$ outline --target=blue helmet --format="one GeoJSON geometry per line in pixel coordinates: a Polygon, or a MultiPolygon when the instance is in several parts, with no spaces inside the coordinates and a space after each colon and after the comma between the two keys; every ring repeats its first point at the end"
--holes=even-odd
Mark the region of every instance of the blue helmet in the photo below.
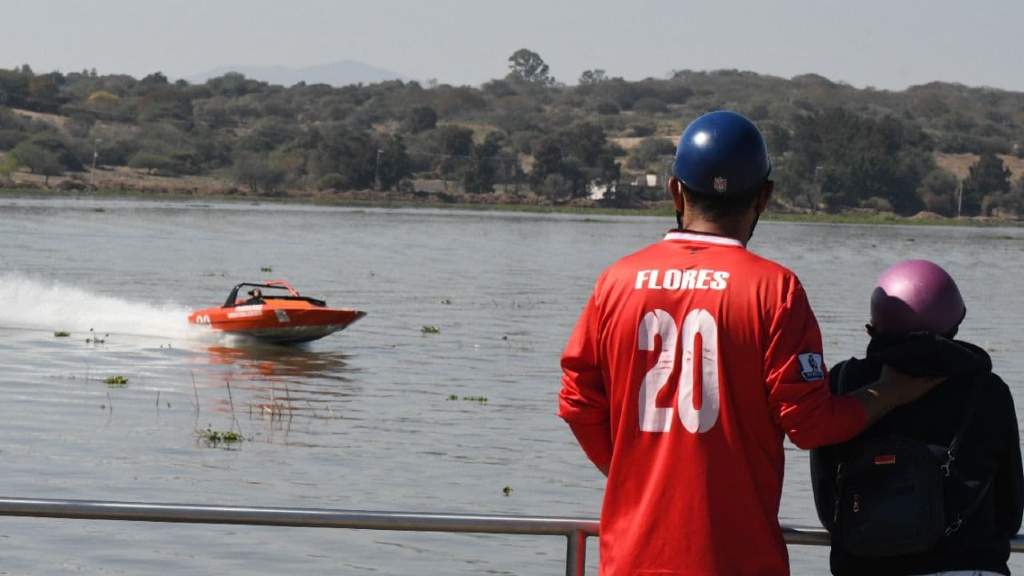
{"type": "Polygon", "coordinates": [[[755,124],[739,113],[728,111],[714,111],[699,117],[684,130],[678,145],[673,166],[673,173],[691,192],[705,195],[726,196],[737,196],[751,191],[762,184],[768,177],[772,168],[763,136],[755,124]]]}

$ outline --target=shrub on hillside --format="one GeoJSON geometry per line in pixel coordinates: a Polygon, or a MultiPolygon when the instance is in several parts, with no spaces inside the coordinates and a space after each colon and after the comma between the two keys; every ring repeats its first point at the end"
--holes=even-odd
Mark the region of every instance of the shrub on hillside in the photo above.
{"type": "Polygon", "coordinates": [[[337,173],[329,173],[320,178],[317,182],[317,189],[321,191],[331,190],[335,192],[345,190],[347,183],[345,177],[337,173]]]}

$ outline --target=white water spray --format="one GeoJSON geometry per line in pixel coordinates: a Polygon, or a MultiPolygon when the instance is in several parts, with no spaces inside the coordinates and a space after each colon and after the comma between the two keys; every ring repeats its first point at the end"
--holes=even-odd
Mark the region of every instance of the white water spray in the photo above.
{"type": "Polygon", "coordinates": [[[190,337],[194,330],[187,322],[188,308],[175,304],[155,305],[94,293],[72,286],[9,273],[0,275],[0,328],[52,331],[87,332],[91,329],[98,334],[127,334],[182,339],[190,337]]]}

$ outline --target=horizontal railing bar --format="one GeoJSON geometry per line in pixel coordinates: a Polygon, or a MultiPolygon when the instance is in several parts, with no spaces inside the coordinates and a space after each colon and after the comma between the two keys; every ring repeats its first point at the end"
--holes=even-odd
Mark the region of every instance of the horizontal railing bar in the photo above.
{"type": "Polygon", "coordinates": [[[221,506],[72,500],[0,498],[0,516],[14,516],[182,523],[195,523],[387,530],[518,534],[529,535],[567,535],[576,530],[592,536],[598,534],[598,522],[593,519],[417,513],[374,511],[221,506]]]}
{"type": "MultiPolygon", "coordinates": [[[[599,536],[599,522],[593,519],[571,518],[427,513],[262,507],[245,507],[80,500],[0,498],[0,516],[9,516],[184,523],[222,524],[382,530],[567,536],[575,532],[588,536],[599,536]]],[[[787,544],[829,546],[829,534],[822,528],[797,528],[783,526],[783,534],[787,544]]],[[[1024,552],[1024,536],[1018,534],[1010,542],[1012,552],[1024,552]]]]}

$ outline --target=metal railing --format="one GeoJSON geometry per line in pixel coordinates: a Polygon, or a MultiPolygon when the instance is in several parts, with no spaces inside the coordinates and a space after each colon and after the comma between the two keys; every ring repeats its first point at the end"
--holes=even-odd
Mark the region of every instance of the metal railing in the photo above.
{"type": "MultiPolygon", "coordinates": [[[[598,536],[598,521],[594,519],[485,515],[475,515],[261,507],[243,507],[103,501],[4,498],[0,497],[0,516],[9,516],[180,523],[220,524],[407,531],[558,536],[567,537],[566,576],[583,576],[585,570],[586,540],[587,536],[598,536]]],[[[830,543],[826,530],[783,527],[786,544],[826,546],[830,543]]],[[[1012,552],[1024,552],[1024,536],[1019,535],[1010,541],[1012,552]]]]}

